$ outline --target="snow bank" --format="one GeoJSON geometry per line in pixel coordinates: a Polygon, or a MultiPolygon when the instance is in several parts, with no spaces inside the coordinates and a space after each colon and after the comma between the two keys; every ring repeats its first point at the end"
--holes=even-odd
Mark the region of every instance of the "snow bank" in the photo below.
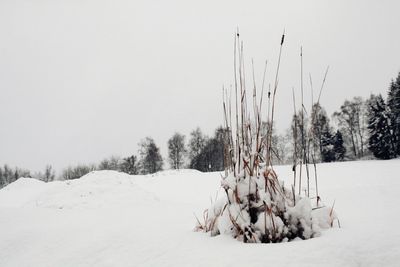
{"type": "Polygon", "coordinates": [[[125,205],[142,203],[143,204],[151,203],[153,201],[159,201],[155,195],[148,192],[134,182],[135,177],[122,173],[114,171],[94,171],[78,179],[65,181],[58,181],[47,183],[33,179],[22,178],[11,184],[0,191],[0,206],[7,207],[40,207],[60,209],[87,208],[99,208],[103,206],[125,205]],[[134,194],[134,199],[131,198],[134,194]]]}
{"type": "MultiPolygon", "coordinates": [[[[157,266],[272,266],[398,266],[400,259],[400,237],[398,204],[400,160],[385,161],[373,161],[318,164],[319,188],[324,202],[331,206],[336,199],[335,208],[339,215],[342,228],[323,231],[321,236],[306,241],[275,244],[244,244],[222,234],[211,239],[208,234],[200,234],[192,231],[196,220],[193,213],[201,218],[203,210],[215,199],[221,177],[219,173],[177,172],[166,175],[146,176],[133,176],[112,172],[97,172],[76,181],[44,183],[34,180],[20,180],[0,190],[0,267],[56,267],[157,266]],[[91,189],[93,193],[87,197],[81,197],[78,192],[88,193],[91,189]],[[65,206],[61,210],[56,206],[60,203],[65,206]]],[[[276,166],[276,171],[285,184],[290,184],[291,166],[276,166]]],[[[223,196],[220,191],[217,198],[223,196]]]]}
{"type": "Polygon", "coordinates": [[[40,196],[46,189],[46,184],[43,182],[36,179],[28,178],[21,178],[19,179],[0,190],[0,207],[22,207],[26,205],[34,203],[38,196],[40,196]]]}

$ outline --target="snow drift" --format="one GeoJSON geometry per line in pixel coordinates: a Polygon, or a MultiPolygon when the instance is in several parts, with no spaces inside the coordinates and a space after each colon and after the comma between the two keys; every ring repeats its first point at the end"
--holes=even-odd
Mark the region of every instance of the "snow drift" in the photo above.
{"type": "MultiPolygon", "coordinates": [[[[324,266],[397,266],[400,261],[400,231],[397,224],[400,219],[398,204],[400,160],[333,163],[318,165],[319,183],[324,202],[330,205],[336,200],[335,209],[340,216],[342,227],[323,231],[320,237],[298,242],[251,245],[239,242],[224,234],[210,238],[208,234],[193,232],[193,226],[196,220],[193,213],[200,215],[211,199],[215,200],[216,190],[220,185],[220,173],[202,173],[187,170],[180,172],[170,171],[148,176],[131,176],[115,172],[94,172],[78,180],[46,183],[30,179],[19,180],[0,190],[0,267],[82,267],[95,266],[99,267],[114,266],[265,266],[324,266]]],[[[275,166],[276,171],[285,185],[290,184],[291,166],[275,166]]],[[[224,191],[219,191],[219,197],[223,197],[224,191]]]]}

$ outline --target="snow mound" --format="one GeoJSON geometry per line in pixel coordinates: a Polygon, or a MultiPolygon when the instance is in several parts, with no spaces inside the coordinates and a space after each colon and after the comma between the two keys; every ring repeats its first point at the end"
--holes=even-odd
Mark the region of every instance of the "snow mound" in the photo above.
{"type": "Polygon", "coordinates": [[[32,203],[40,194],[46,190],[46,184],[43,182],[36,179],[28,178],[21,178],[19,179],[0,190],[0,207],[22,207],[28,203],[32,203]]]}
{"type": "Polygon", "coordinates": [[[182,175],[201,174],[202,172],[197,170],[189,169],[181,169],[177,170],[166,170],[162,171],[152,174],[145,175],[148,177],[152,177],[167,176],[182,175]]]}
{"type": "Polygon", "coordinates": [[[20,179],[10,185],[3,190],[0,190],[0,201],[4,206],[21,207],[33,206],[60,209],[87,208],[98,208],[106,206],[127,205],[140,203],[145,204],[159,200],[156,196],[135,183],[135,177],[127,174],[114,171],[94,171],[78,179],[65,181],[57,181],[49,183],[45,183],[34,179],[20,179]]]}
{"type": "MultiPolygon", "coordinates": [[[[44,183],[29,179],[22,179],[0,190],[0,266],[37,267],[49,267],[169,266],[238,266],[296,266],[300,267],[319,266],[329,267],[382,266],[400,266],[400,229],[397,224],[400,220],[399,206],[400,182],[398,175],[400,168],[400,159],[385,161],[368,161],[318,164],[318,171],[324,204],[335,205],[341,220],[341,229],[336,228],[321,232],[323,236],[305,241],[271,245],[265,244],[255,246],[241,243],[224,234],[211,238],[206,234],[200,234],[192,231],[195,220],[193,213],[202,221],[204,208],[209,206],[210,201],[227,195],[222,188],[216,198],[216,189],[220,188],[220,173],[200,173],[184,174],[178,173],[168,176],[129,176],[113,172],[95,172],[79,180],[72,180],[68,186],[63,182],[44,183]],[[61,190],[70,190],[71,197],[79,185],[87,188],[109,184],[115,194],[111,203],[103,202],[101,208],[89,208],[100,200],[87,198],[88,202],[77,207],[60,209],[46,207],[58,198],[54,196],[36,206],[36,199],[43,199],[47,193],[61,191],[65,198],[67,193],[61,190]],[[25,198],[35,204],[10,208],[15,200],[25,198]],[[155,195],[160,201],[154,200],[155,195]]],[[[287,186],[292,180],[292,166],[276,166],[276,171],[287,186]]],[[[318,214],[329,210],[317,209],[313,211],[313,218],[320,218],[318,214]]],[[[92,192],[93,198],[105,197],[107,191],[101,194],[92,192]]],[[[65,204],[71,201],[63,200],[65,204]]],[[[79,200],[85,199],[75,196],[79,200]]]]}

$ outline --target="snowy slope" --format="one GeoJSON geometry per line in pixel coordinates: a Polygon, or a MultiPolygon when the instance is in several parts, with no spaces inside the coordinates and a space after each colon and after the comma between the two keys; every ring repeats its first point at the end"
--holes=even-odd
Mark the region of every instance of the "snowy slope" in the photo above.
{"type": "MultiPolygon", "coordinates": [[[[331,205],[336,198],[335,208],[339,216],[342,228],[323,231],[322,236],[311,240],[277,244],[243,244],[227,236],[210,237],[205,233],[192,232],[196,222],[194,213],[200,217],[218,190],[220,182],[220,173],[202,173],[190,170],[162,172],[151,176],[132,176],[111,171],[92,172],[79,180],[45,183],[30,179],[21,179],[0,190],[0,266],[66,266],[70,267],[87,266],[281,266],[400,266],[400,260],[400,214],[398,197],[400,193],[400,160],[322,164],[318,165],[319,190],[324,202],[331,205]]],[[[290,182],[292,176],[290,166],[277,166],[276,170],[281,179],[290,182]]]]}

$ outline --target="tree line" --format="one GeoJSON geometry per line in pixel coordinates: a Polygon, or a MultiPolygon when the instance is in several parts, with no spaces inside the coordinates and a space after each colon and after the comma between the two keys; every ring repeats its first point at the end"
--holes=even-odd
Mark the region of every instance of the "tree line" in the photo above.
{"type": "MultiPolygon", "coordinates": [[[[306,157],[311,157],[317,162],[326,162],[375,158],[382,159],[389,159],[394,158],[400,155],[400,72],[396,79],[391,81],[386,100],[380,95],[371,94],[369,98],[364,100],[360,97],[355,97],[350,100],[345,100],[338,110],[331,117],[336,125],[336,129],[332,126],[324,108],[319,103],[315,103],[312,108],[311,113],[308,117],[302,118],[303,112],[299,112],[293,116],[291,131],[291,136],[297,146],[294,151],[307,151],[306,157]],[[306,135],[305,142],[301,140],[301,135],[306,135]],[[305,144],[307,148],[301,147],[305,144]],[[309,129],[305,132],[303,129],[309,129]]],[[[300,158],[299,154],[296,158],[300,158]]]]}
{"type": "MultiPolygon", "coordinates": [[[[192,168],[202,171],[218,171],[223,169],[224,165],[223,158],[224,136],[224,128],[218,127],[213,137],[208,137],[198,128],[192,131],[190,135],[189,143],[185,144],[185,136],[177,132],[168,140],[168,161],[172,169],[192,168]]],[[[163,170],[164,164],[164,160],[160,152],[160,149],[152,137],[145,137],[138,145],[139,147],[137,155],[134,154],[123,158],[117,156],[113,156],[104,159],[97,164],[78,164],[74,166],[70,166],[62,170],[57,179],[66,180],[77,179],[92,171],[101,170],[113,170],[122,172],[133,175],[140,174],[151,174],[163,170]]],[[[28,170],[17,167],[11,168],[7,164],[0,168],[0,187],[4,187],[22,177],[29,178],[35,178],[47,182],[55,180],[56,176],[55,172],[51,165],[47,165],[43,172],[32,173],[28,170]]]]}
{"type": "MultiPolygon", "coordinates": [[[[190,137],[187,144],[185,135],[177,132],[168,140],[168,156],[167,160],[171,169],[178,169],[187,168],[196,169],[204,172],[211,171],[219,171],[224,169],[224,157],[223,159],[226,130],[219,126],[215,131],[214,136],[209,137],[202,132],[200,128],[197,128],[190,133],[190,137]]],[[[98,164],[85,165],[83,164],[69,167],[63,170],[60,178],[66,180],[78,178],[94,170],[113,170],[127,173],[132,175],[141,174],[143,175],[155,173],[164,169],[164,160],[160,152],[160,149],[152,137],[146,137],[138,144],[139,148],[137,153],[124,158],[114,156],[104,159],[98,164]]]]}
{"type": "Polygon", "coordinates": [[[0,188],[1,188],[13,182],[22,177],[29,178],[34,178],[47,182],[53,181],[55,178],[55,172],[51,165],[47,165],[45,168],[44,172],[40,172],[32,173],[29,170],[17,167],[13,168],[6,164],[4,166],[0,166],[0,188]]]}
{"type": "MultiPolygon", "coordinates": [[[[319,102],[313,104],[310,113],[304,112],[304,107],[293,115],[291,126],[284,134],[278,134],[272,129],[273,164],[288,164],[300,159],[305,159],[309,162],[327,162],[374,158],[383,159],[389,159],[400,156],[400,72],[395,80],[391,81],[386,99],[379,95],[372,94],[368,99],[364,100],[360,97],[355,97],[350,100],[346,100],[330,118],[319,102]]],[[[229,143],[230,130],[219,126],[211,137],[204,134],[199,127],[191,132],[187,144],[185,135],[177,132],[168,140],[168,161],[171,169],[189,168],[205,172],[223,170],[227,163],[227,143],[229,143]]],[[[75,166],[69,166],[62,171],[58,178],[66,180],[78,178],[94,170],[113,170],[127,173],[132,175],[139,174],[151,174],[162,170],[164,166],[164,160],[160,153],[160,149],[152,137],[146,137],[139,144],[138,153],[124,158],[114,156],[104,159],[98,164],[79,164],[75,166]]],[[[0,188],[22,177],[36,178],[46,182],[52,181],[57,177],[51,165],[47,165],[43,172],[32,173],[28,170],[17,167],[12,168],[6,164],[0,168],[0,188]]],[[[268,136],[269,122],[262,122],[261,133],[268,136]]]]}

